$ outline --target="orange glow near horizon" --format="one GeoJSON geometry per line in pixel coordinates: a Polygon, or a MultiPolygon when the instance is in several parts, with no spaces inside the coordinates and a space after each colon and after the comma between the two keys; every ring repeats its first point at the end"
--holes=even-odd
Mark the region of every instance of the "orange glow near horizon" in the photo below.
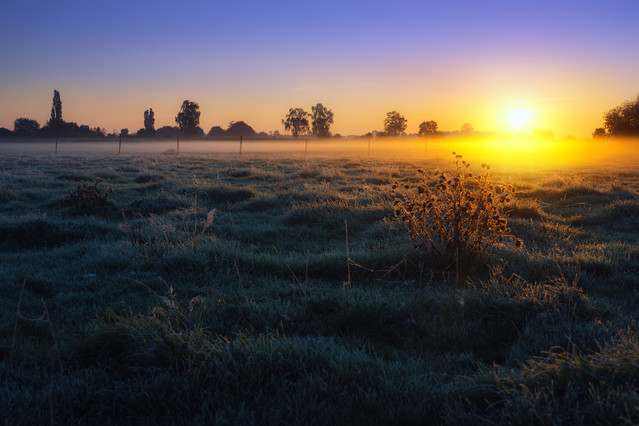
{"type": "MultiPolygon", "coordinates": [[[[438,146],[434,143],[430,144],[432,156],[454,151],[462,155],[470,162],[483,162],[494,165],[498,169],[507,171],[526,170],[532,171],[552,168],[575,167],[597,167],[611,164],[626,165],[635,165],[639,159],[638,140],[570,140],[566,141],[546,140],[532,138],[512,138],[505,137],[490,139],[484,141],[476,139],[467,141],[447,141],[438,146]]],[[[442,159],[446,159],[446,155],[442,155],[442,159]]]]}
{"type": "MultiPolygon", "coordinates": [[[[501,96],[493,98],[483,93],[470,93],[468,98],[458,98],[455,92],[444,93],[432,92],[428,96],[422,95],[418,89],[411,100],[406,100],[408,89],[399,87],[395,96],[374,95],[376,87],[355,86],[347,88],[329,88],[316,93],[300,92],[283,92],[274,98],[266,94],[220,93],[212,91],[184,90],[155,91],[150,94],[121,91],[94,93],[83,89],[59,87],[62,99],[64,119],[118,133],[125,127],[132,133],[143,127],[143,112],[150,107],[154,109],[157,127],[175,126],[175,117],[183,100],[188,99],[199,103],[201,112],[200,125],[206,133],[213,126],[227,127],[230,121],[244,121],[257,131],[286,133],[280,123],[290,107],[301,107],[308,111],[319,101],[334,112],[336,119],[330,131],[344,135],[361,135],[375,130],[382,131],[384,117],[388,111],[396,110],[408,120],[407,134],[416,134],[421,121],[435,120],[442,131],[459,131],[464,123],[469,123],[479,132],[512,132],[531,135],[534,130],[552,131],[558,139],[568,135],[580,138],[590,137],[594,129],[603,125],[602,113],[626,100],[623,96],[612,100],[568,98],[553,98],[537,100],[528,97],[526,101],[513,101],[501,96]],[[133,96],[131,101],[122,101],[133,96]]],[[[15,102],[0,102],[0,127],[13,128],[13,120],[20,117],[34,118],[43,126],[48,119],[53,89],[29,88],[27,92],[10,88],[7,98],[19,99],[15,102]]]]}
{"type": "MultiPolygon", "coordinates": [[[[381,138],[371,139],[373,156],[380,155],[387,157],[407,158],[419,161],[423,159],[449,162],[453,159],[452,152],[460,154],[475,166],[484,163],[490,164],[495,170],[508,171],[539,171],[560,168],[599,167],[614,164],[621,167],[625,165],[634,167],[639,161],[639,139],[617,140],[547,140],[531,137],[515,137],[503,135],[490,138],[440,139],[427,140],[415,138],[393,139],[381,138]]],[[[326,140],[324,149],[334,149],[336,153],[349,149],[351,142],[353,151],[364,152],[365,141],[355,140],[346,144],[326,140]]]]}

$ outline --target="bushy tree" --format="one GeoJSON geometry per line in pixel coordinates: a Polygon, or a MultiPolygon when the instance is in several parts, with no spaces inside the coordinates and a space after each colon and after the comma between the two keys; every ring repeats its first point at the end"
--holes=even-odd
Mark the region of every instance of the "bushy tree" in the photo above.
{"type": "Polygon", "coordinates": [[[39,123],[35,120],[26,118],[19,118],[14,121],[14,131],[17,135],[22,136],[32,136],[36,135],[40,127],[39,123]]]}
{"type": "Polygon", "coordinates": [[[254,129],[243,121],[234,122],[233,120],[229,126],[225,133],[226,135],[231,136],[255,137],[257,134],[254,129]]]}
{"type": "Polygon", "coordinates": [[[323,104],[319,103],[312,107],[312,133],[318,137],[330,137],[330,125],[333,124],[333,119],[334,115],[332,111],[323,106],[323,104]]]}
{"type": "Polygon", "coordinates": [[[387,116],[384,122],[384,131],[386,135],[391,136],[400,136],[405,130],[407,125],[407,121],[402,115],[395,111],[387,112],[387,116]]]}
{"type": "Polygon", "coordinates": [[[121,129],[120,134],[120,136],[124,136],[125,137],[129,135],[129,129],[127,128],[123,128],[125,129],[121,129]]]}
{"type": "Polygon", "coordinates": [[[470,134],[474,133],[475,130],[473,126],[469,123],[464,123],[461,128],[461,132],[466,135],[470,135],[470,134]]]}
{"type": "Polygon", "coordinates": [[[426,122],[426,121],[422,122],[419,126],[418,135],[421,137],[434,136],[438,131],[438,125],[435,121],[431,120],[426,122]]]}
{"type": "Polygon", "coordinates": [[[174,138],[180,134],[180,130],[178,127],[172,126],[163,126],[156,130],[156,133],[157,137],[162,138],[174,138]]]}
{"type": "Polygon", "coordinates": [[[144,114],[144,127],[146,135],[151,136],[155,134],[154,122],[155,123],[154,113],[151,107],[150,109],[145,111],[144,114]]]}
{"type": "Polygon", "coordinates": [[[226,136],[226,131],[219,126],[213,126],[211,128],[207,134],[207,137],[221,137],[226,136]]]}
{"type": "Polygon", "coordinates": [[[185,100],[182,105],[180,110],[175,119],[181,132],[186,135],[194,136],[198,134],[199,130],[199,121],[200,115],[199,106],[197,103],[185,100]]]}
{"type": "Polygon", "coordinates": [[[289,112],[286,116],[282,121],[282,123],[287,131],[291,131],[291,132],[296,139],[299,134],[308,133],[309,131],[309,120],[308,122],[309,113],[305,111],[301,108],[290,108],[289,112]]]}
{"type": "Polygon", "coordinates": [[[633,101],[628,101],[618,107],[614,108],[606,113],[604,116],[605,127],[610,135],[621,136],[635,136],[639,135],[639,95],[637,95],[637,99],[633,101]]]}
{"type": "Polygon", "coordinates": [[[605,137],[606,135],[605,129],[603,128],[596,128],[593,133],[592,136],[592,137],[596,139],[597,138],[605,137]]]}

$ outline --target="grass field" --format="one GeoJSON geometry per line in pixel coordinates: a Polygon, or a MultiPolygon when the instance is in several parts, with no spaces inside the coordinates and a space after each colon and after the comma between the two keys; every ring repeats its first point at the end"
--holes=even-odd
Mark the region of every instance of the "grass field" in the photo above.
{"type": "Polygon", "coordinates": [[[86,157],[0,155],[0,419],[6,424],[468,424],[487,423],[548,424],[639,423],[639,310],[639,170],[631,167],[569,168],[539,172],[493,171],[492,181],[513,184],[518,190],[504,211],[513,235],[524,240],[524,248],[498,247],[465,278],[436,258],[421,258],[392,209],[391,184],[418,180],[417,169],[451,168],[452,162],[317,158],[156,156],[86,157]],[[105,206],[79,208],[64,201],[82,183],[93,184],[98,177],[113,189],[105,206]]]}

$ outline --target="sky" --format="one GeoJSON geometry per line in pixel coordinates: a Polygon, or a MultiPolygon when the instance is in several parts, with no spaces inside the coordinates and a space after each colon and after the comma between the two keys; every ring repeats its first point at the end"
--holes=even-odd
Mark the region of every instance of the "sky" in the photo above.
{"type": "Polygon", "coordinates": [[[332,132],[348,135],[383,129],[383,121],[388,111],[399,111],[408,121],[407,133],[416,133],[421,121],[436,120],[440,130],[459,130],[465,122],[482,131],[531,132],[536,129],[553,131],[557,137],[589,137],[594,129],[603,125],[603,113],[639,94],[639,0],[555,0],[347,1],[236,0],[232,1],[46,1],[23,0],[3,3],[0,7],[0,127],[13,128],[13,121],[20,117],[36,119],[43,126],[49,117],[54,89],[60,90],[64,120],[117,132],[127,127],[132,133],[142,127],[144,111],[153,107],[157,127],[175,124],[175,117],[184,99],[199,103],[201,113],[200,124],[206,133],[212,126],[227,127],[230,121],[244,120],[257,131],[284,131],[281,121],[291,107],[301,107],[309,111],[318,102],[335,112],[332,132]],[[533,113],[529,124],[523,129],[509,129],[508,117],[522,108],[533,113]]]}

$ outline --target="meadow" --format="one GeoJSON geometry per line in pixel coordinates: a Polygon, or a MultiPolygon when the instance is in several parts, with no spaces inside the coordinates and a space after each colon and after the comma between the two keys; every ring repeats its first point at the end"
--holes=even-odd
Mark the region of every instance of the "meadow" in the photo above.
{"type": "Polygon", "coordinates": [[[251,155],[179,155],[68,156],[11,154],[0,157],[0,420],[7,424],[472,424],[484,423],[547,424],[639,423],[639,310],[639,170],[631,165],[579,166],[517,170],[494,167],[490,180],[516,186],[516,192],[503,211],[513,235],[523,240],[525,247],[497,246],[465,276],[434,256],[425,258],[415,251],[403,223],[394,214],[391,186],[396,182],[413,183],[419,180],[418,170],[451,169],[451,158],[425,160],[251,155]],[[70,195],[80,185],[94,186],[104,203],[74,201],[70,195]]]}

